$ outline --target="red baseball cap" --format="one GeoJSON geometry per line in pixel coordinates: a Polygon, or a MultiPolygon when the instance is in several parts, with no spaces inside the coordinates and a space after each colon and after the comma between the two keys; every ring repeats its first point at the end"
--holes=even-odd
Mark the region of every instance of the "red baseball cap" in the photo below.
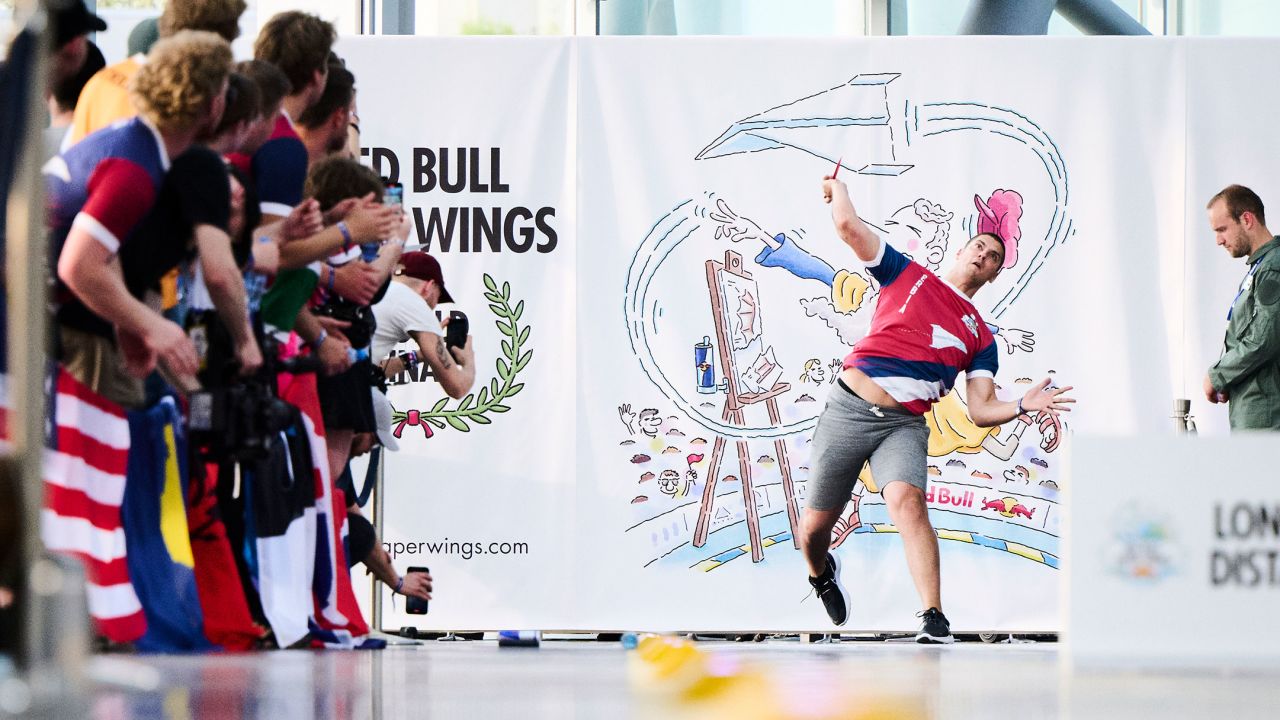
{"type": "Polygon", "coordinates": [[[397,275],[403,275],[425,281],[434,280],[440,289],[439,302],[454,303],[453,299],[445,287],[441,268],[437,260],[429,254],[420,251],[404,252],[399,259],[400,267],[396,272],[397,275]]]}

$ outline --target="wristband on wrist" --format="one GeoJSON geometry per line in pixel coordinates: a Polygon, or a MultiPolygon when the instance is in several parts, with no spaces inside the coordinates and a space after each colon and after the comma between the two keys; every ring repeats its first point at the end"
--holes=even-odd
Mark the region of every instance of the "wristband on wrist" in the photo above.
{"type": "Polygon", "coordinates": [[[329,271],[327,283],[327,292],[333,294],[336,275],[336,269],[332,266],[327,266],[329,271]]]}
{"type": "Polygon", "coordinates": [[[353,243],[352,235],[345,221],[339,221],[336,225],[343,238],[343,250],[344,252],[350,249],[353,243]]]}
{"type": "Polygon", "coordinates": [[[318,351],[323,343],[328,337],[327,330],[322,328],[318,336],[310,343],[313,349],[314,350],[318,351]]]}
{"type": "Polygon", "coordinates": [[[402,590],[404,582],[404,578],[402,575],[397,582],[395,588],[393,589],[393,593],[402,594],[402,590]]]}
{"type": "Polygon", "coordinates": [[[1023,414],[1024,412],[1021,398],[1018,399],[1017,406],[1017,413],[1015,416],[1015,418],[1023,414]]]}

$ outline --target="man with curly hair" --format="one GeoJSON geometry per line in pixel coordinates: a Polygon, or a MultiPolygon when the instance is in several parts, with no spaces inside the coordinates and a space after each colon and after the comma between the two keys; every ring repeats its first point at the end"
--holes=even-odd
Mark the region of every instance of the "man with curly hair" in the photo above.
{"type": "Polygon", "coordinates": [[[138,407],[145,401],[141,379],[159,365],[181,387],[193,387],[197,364],[195,348],[182,329],[130,292],[121,257],[154,205],[171,162],[216,126],[221,117],[232,60],[230,46],[224,39],[210,32],[184,31],[157,43],[149,59],[130,83],[130,93],[139,117],[98,132],[46,164],[44,172],[48,189],[50,240],[57,261],[56,314],[60,359],[72,375],[112,401],[127,407],[138,407]]]}
{"type": "MultiPolygon", "coordinates": [[[[128,82],[147,61],[147,55],[137,54],[103,69],[91,78],[81,93],[70,130],[63,142],[62,150],[67,149],[93,132],[136,114],[128,92],[128,82]]],[[[239,37],[239,20],[246,8],[246,0],[168,0],[158,22],[158,33],[161,40],[185,30],[196,30],[217,33],[229,43],[239,37]]]]}

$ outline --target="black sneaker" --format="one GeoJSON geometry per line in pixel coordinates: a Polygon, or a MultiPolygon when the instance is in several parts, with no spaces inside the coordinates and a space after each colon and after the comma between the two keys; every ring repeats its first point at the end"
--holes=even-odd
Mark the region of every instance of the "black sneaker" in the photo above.
{"type": "Polygon", "coordinates": [[[827,613],[833,624],[837,626],[842,626],[847,622],[850,602],[848,592],[840,583],[839,570],[839,563],[835,555],[828,552],[827,559],[827,565],[822,575],[816,578],[810,576],[809,581],[815,592],[822,602],[827,613]]]}
{"type": "Polygon", "coordinates": [[[916,634],[916,642],[923,644],[947,644],[954,643],[955,638],[951,635],[949,622],[943,613],[936,608],[930,608],[917,616],[923,619],[920,631],[916,634]]]}

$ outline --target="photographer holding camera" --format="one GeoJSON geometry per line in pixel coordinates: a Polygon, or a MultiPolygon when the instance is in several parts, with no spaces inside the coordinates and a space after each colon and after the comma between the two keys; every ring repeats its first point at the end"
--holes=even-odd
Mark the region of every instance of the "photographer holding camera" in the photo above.
{"type": "Polygon", "coordinates": [[[455,326],[448,336],[451,342],[446,342],[446,326],[454,322],[466,323],[462,313],[452,313],[459,320],[448,320],[442,325],[434,309],[440,303],[452,303],[453,299],[445,287],[441,268],[437,260],[423,251],[405,252],[382,301],[372,306],[378,324],[373,336],[372,357],[382,361],[384,376],[390,378],[403,372],[414,363],[425,362],[448,395],[459,400],[470,391],[475,379],[475,357],[471,337],[463,327],[455,326]],[[413,339],[418,347],[418,352],[386,358],[394,345],[413,339]]]}

